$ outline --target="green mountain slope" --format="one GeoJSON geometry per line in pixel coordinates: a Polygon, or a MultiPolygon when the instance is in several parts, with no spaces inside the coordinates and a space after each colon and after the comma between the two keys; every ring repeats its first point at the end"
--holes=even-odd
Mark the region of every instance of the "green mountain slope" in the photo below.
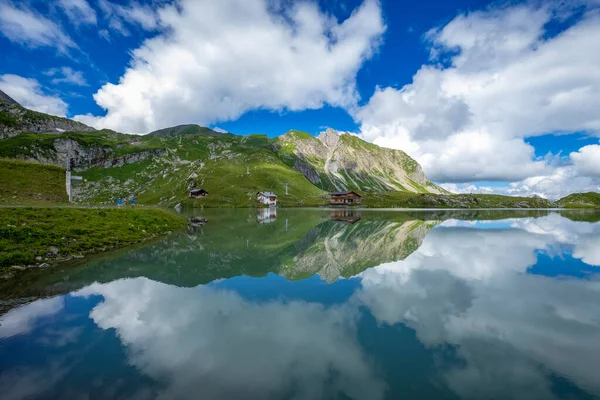
{"type": "Polygon", "coordinates": [[[218,132],[206,127],[202,127],[198,125],[192,124],[187,124],[163,129],[152,132],[146,136],[153,137],[173,137],[183,135],[191,135],[200,134],[208,136],[219,136],[224,135],[224,133],[218,132]]]}
{"type": "Polygon", "coordinates": [[[556,206],[566,208],[600,208],[600,193],[590,192],[585,193],[574,193],[562,198],[555,203],[556,206]]]}
{"type": "Polygon", "coordinates": [[[94,131],[94,129],[83,124],[72,120],[29,110],[23,107],[3,92],[0,90],[0,139],[9,138],[17,135],[21,133],[56,133],[75,130],[80,131],[94,131]]]}
{"type": "Polygon", "coordinates": [[[385,192],[446,193],[444,189],[438,187],[428,180],[418,163],[402,151],[384,148],[364,141],[356,136],[346,133],[340,133],[329,129],[317,137],[298,131],[291,131],[275,139],[274,149],[287,164],[303,173],[313,184],[327,191],[350,190],[358,190],[368,192],[385,192]]]}

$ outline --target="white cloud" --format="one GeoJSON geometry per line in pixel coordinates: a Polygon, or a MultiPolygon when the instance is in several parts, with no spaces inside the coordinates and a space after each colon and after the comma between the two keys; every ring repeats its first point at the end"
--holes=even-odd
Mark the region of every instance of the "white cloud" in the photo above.
{"type": "Polygon", "coordinates": [[[90,6],[86,0],[58,0],[57,4],[65,13],[71,22],[72,23],[77,26],[83,24],[87,24],[96,25],[97,21],[97,16],[95,10],[90,6]]]}
{"type": "Polygon", "coordinates": [[[142,373],[163,383],[161,392],[156,394],[157,398],[186,398],[193,392],[197,398],[210,399],[281,398],[288,396],[290,387],[296,388],[295,399],[311,399],[341,396],[356,399],[382,399],[385,391],[385,384],[367,358],[356,337],[357,310],[344,306],[332,306],[327,308],[320,304],[295,301],[250,302],[244,299],[234,292],[207,287],[179,288],[141,278],[92,285],[78,292],[76,296],[102,295],[105,300],[93,309],[90,316],[101,329],[115,329],[118,337],[128,350],[128,362],[142,373]]]}
{"type": "Polygon", "coordinates": [[[54,315],[61,311],[64,303],[62,297],[54,297],[56,298],[40,300],[34,302],[11,310],[0,318],[0,338],[6,338],[17,335],[27,334],[31,332],[40,318],[54,315]]]}
{"type": "Polygon", "coordinates": [[[246,111],[258,109],[283,110],[299,110],[319,108],[326,104],[348,107],[355,104],[358,96],[355,83],[356,74],[365,60],[376,50],[385,28],[379,2],[375,0],[366,0],[347,20],[340,22],[321,12],[315,2],[298,2],[287,8],[275,11],[272,6],[280,4],[257,0],[243,2],[228,0],[218,2],[183,0],[177,6],[165,5],[158,12],[158,25],[166,32],[146,41],[134,51],[131,66],[117,84],[107,83],[94,96],[97,103],[108,112],[104,117],[78,116],[78,121],[126,132],[141,133],[183,123],[209,124],[237,118],[246,111]]]}
{"type": "Polygon", "coordinates": [[[57,84],[64,83],[71,84],[79,86],[89,86],[85,79],[82,71],[76,71],[69,67],[63,67],[61,68],[54,68],[49,70],[45,72],[46,75],[53,77],[52,82],[53,84],[57,84]]]}
{"type": "Polygon", "coordinates": [[[600,145],[589,145],[580,149],[576,152],[570,153],[570,158],[573,162],[579,174],[585,176],[591,176],[600,178],[600,145]]]}
{"type": "Polygon", "coordinates": [[[361,133],[364,138],[377,144],[403,149],[419,161],[430,178],[442,182],[466,182],[480,180],[520,181],[530,177],[552,175],[556,167],[547,160],[536,160],[533,147],[525,142],[524,138],[551,132],[585,131],[600,136],[600,120],[596,111],[600,106],[600,52],[593,51],[600,36],[600,14],[589,8],[574,25],[554,37],[547,37],[547,24],[572,11],[556,2],[531,3],[485,10],[458,16],[445,26],[429,32],[427,38],[432,46],[432,65],[424,65],[415,75],[412,83],[400,89],[378,88],[368,104],[356,112],[355,117],[361,124],[361,133]]]}
{"type": "Polygon", "coordinates": [[[419,249],[405,260],[386,264],[361,273],[363,289],[356,295],[373,313],[379,323],[393,325],[402,323],[415,330],[419,339],[429,348],[455,348],[463,362],[442,366],[442,374],[448,386],[462,398],[507,398],[542,399],[554,398],[551,375],[566,377],[576,385],[594,395],[600,394],[595,365],[600,354],[600,322],[597,311],[589,307],[600,299],[600,282],[597,275],[582,279],[564,277],[560,279],[527,273],[529,267],[536,264],[539,252],[550,253],[575,247],[572,254],[585,262],[598,261],[598,251],[581,243],[600,241],[600,223],[571,222],[555,213],[546,217],[494,222],[514,225],[512,229],[442,228],[432,230],[419,249]]]}
{"type": "Polygon", "coordinates": [[[67,34],[63,32],[62,28],[54,22],[34,11],[22,5],[18,7],[8,0],[0,1],[0,32],[10,40],[14,42],[31,48],[44,47],[53,47],[62,53],[67,53],[69,48],[77,48],[77,46],[67,34]]]}
{"type": "Polygon", "coordinates": [[[47,95],[41,90],[41,86],[37,80],[22,77],[10,74],[0,75],[0,89],[22,105],[22,106],[32,110],[63,117],[67,114],[68,106],[63,100],[56,96],[47,95]]]}
{"type": "Polygon", "coordinates": [[[146,30],[153,30],[158,28],[159,22],[157,13],[149,4],[141,4],[136,1],[131,1],[127,6],[113,3],[107,0],[100,0],[98,4],[103,13],[105,18],[109,21],[109,27],[114,31],[124,36],[129,36],[131,32],[127,29],[127,25],[140,27],[146,30]]]}

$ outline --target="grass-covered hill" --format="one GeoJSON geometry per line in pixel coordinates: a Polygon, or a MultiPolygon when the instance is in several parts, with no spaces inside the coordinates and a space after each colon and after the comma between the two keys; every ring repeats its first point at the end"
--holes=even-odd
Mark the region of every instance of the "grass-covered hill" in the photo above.
{"type": "Polygon", "coordinates": [[[600,208],[600,193],[590,192],[585,193],[574,193],[567,196],[557,201],[556,204],[558,207],[569,208],[600,208]]]}
{"type": "Polygon", "coordinates": [[[54,166],[12,159],[0,159],[0,205],[41,205],[66,204],[68,200],[66,189],[65,174],[65,169],[54,166]]]}
{"type": "MultiPolygon", "coordinates": [[[[255,200],[257,191],[274,191],[279,197],[279,204],[283,206],[326,206],[328,191],[355,190],[364,196],[363,207],[448,208],[530,208],[563,207],[593,208],[600,206],[596,193],[572,195],[553,203],[537,198],[521,198],[492,195],[452,195],[428,180],[418,163],[400,150],[385,149],[364,141],[354,135],[328,130],[317,137],[294,130],[272,140],[265,135],[238,136],[195,125],[182,125],[164,129],[142,136],[124,134],[108,130],[95,130],[77,122],[30,111],[0,92],[0,158],[24,160],[64,168],[69,163],[73,170],[84,178],[83,184],[74,188],[75,201],[82,204],[114,204],[115,200],[135,197],[141,204],[167,206],[212,207],[245,207],[257,204],[255,200]],[[204,199],[188,199],[191,188],[202,188],[210,194],[204,199]]],[[[37,174],[42,172],[30,173],[31,165],[15,163],[4,178],[6,182],[0,190],[0,201],[6,203],[29,204],[27,199],[57,201],[63,201],[64,193],[58,196],[60,170],[49,168],[45,172],[54,171],[54,178],[42,181],[37,174]],[[24,176],[34,177],[29,182],[24,176]]]]}
{"type": "Polygon", "coordinates": [[[12,137],[24,132],[33,133],[74,131],[72,130],[83,131],[93,131],[94,129],[83,124],[72,120],[29,110],[23,107],[3,92],[0,90],[0,139],[12,137]]]}

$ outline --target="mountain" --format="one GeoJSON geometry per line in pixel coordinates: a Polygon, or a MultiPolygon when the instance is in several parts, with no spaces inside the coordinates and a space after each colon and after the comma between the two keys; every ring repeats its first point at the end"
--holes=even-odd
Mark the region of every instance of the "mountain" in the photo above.
{"type": "Polygon", "coordinates": [[[191,206],[247,206],[255,204],[256,192],[266,190],[278,193],[280,205],[321,205],[326,203],[327,191],[340,190],[357,190],[368,193],[397,191],[407,193],[443,193],[442,189],[429,182],[418,164],[402,151],[381,148],[350,134],[340,134],[330,129],[316,137],[297,131],[291,131],[278,138],[270,139],[265,135],[240,136],[219,132],[197,125],[181,125],[156,131],[144,136],[130,135],[107,130],[96,130],[78,122],[25,109],[3,92],[0,96],[0,157],[19,159],[64,167],[68,164],[84,178],[83,184],[75,188],[75,201],[96,204],[112,204],[118,198],[136,197],[141,203],[172,206],[179,204],[191,206]],[[189,190],[194,187],[202,188],[209,192],[209,197],[196,200],[188,199],[189,190]]]}
{"type": "Polygon", "coordinates": [[[328,129],[317,137],[298,131],[291,131],[275,139],[274,144],[275,150],[286,164],[301,172],[316,186],[326,191],[355,190],[370,192],[386,192],[390,191],[428,193],[448,193],[429,181],[416,161],[402,151],[385,148],[363,141],[357,136],[346,133],[340,133],[332,129],[328,129]]]}
{"type": "Polygon", "coordinates": [[[195,134],[210,136],[219,136],[224,135],[224,133],[215,131],[209,128],[200,126],[195,124],[189,124],[187,125],[181,125],[173,127],[163,129],[151,132],[146,136],[153,137],[174,137],[184,135],[197,135],[195,134]]]}
{"type": "Polygon", "coordinates": [[[585,193],[574,193],[562,198],[554,203],[555,206],[565,208],[600,208],[600,193],[590,192],[585,193]]]}
{"type": "Polygon", "coordinates": [[[23,107],[17,102],[5,93],[0,90],[0,139],[8,138],[16,136],[22,133],[58,133],[66,131],[76,131],[87,132],[94,131],[95,129],[76,121],[29,110],[23,107]]]}

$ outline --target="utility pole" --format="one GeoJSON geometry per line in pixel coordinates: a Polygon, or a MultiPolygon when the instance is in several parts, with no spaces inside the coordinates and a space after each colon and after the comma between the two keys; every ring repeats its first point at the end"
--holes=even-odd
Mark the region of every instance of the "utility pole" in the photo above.
{"type": "Polygon", "coordinates": [[[72,202],[71,178],[71,164],[70,160],[71,146],[71,142],[69,141],[68,143],[66,159],[66,188],[68,196],[68,202],[72,202]]]}
{"type": "Polygon", "coordinates": [[[285,193],[287,197],[288,194],[288,186],[289,182],[287,180],[285,183],[285,193]]]}

